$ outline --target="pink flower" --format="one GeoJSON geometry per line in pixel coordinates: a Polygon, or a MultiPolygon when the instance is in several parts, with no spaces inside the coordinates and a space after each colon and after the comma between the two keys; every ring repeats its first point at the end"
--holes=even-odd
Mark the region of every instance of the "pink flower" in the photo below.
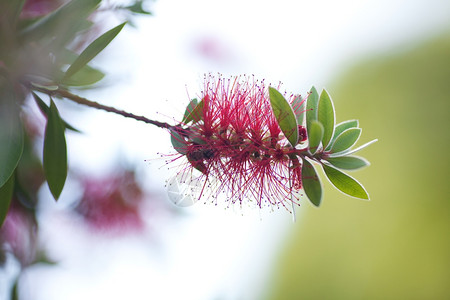
{"type": "Polygon", "coordinates": [[[135,180],[134,172],[120,172],[103,178],[82,178],[82,183],[84,190],[81,200],[75,211],[80,214],[89,225],[94,229],[102,231],[127,232],[143,229],[144,224],[139,211],[144,196],[143,192],[135,180]]]}
{"type": "Polygon", "coordinates": [[[22,266],[27,266],[35,261],[37,250],[37,226],[36,221],[32,212],[26,209],[17,202],[17,199],[14,198],[12,202],[5,220],[2,227],[0,229],[0,244],[4,250],[9,251],[18,259],[22,266]]]}
{"type": "MultiPolygon", "coordinates": [[[[180,125],[177,130],[172,132],[173,137],[181,146],[176,149],[181,153],[172,162],[185,157],[189,163],[184,164],[177,176],[178,182],[169,182],[169,189],[175,184],[187,184],[191,186],[184,190],[184,195],[178,198],[184,199],[190,196],[197,200],[203,198],[217,204],[217,200],[223,196],[228,205],[236,203],[241,204],[247,201],[254,202],[260,208],[265,205],[272,206],[284,206],[289,210],[293,203],[298,204],[299,194],[295,192],[301,189],[301,165],[295,154],[299,151],[291,146],[281,130],[271,108],[268,90],[263,80],[260,82],[248,77],[228,79],[206,76],[204,90],[201,95],[203,108],[199,117],[190,127],[180,125]]],[[[299,132],[302,136],[301,141],[306,138],[303,126],[299,126],[299,132]]],[[[288,99],[293,100],[295,95],[291,95],[288,99]]]]}
{"type": "Polygon", "coordinates": [[[40,17],[49,13],[54,10],[63,3],[62,1],[58,0],[27,0],[24,5],[21,15],[22,18],[33,18],[40,17]]]}

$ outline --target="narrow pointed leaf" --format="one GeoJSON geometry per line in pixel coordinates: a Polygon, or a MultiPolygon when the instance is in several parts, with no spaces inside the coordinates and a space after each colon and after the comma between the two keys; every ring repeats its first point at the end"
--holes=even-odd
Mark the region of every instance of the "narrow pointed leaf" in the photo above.
{"type": "Polygon", "coordinates": [[[324,133],[323,127],[321,123],[317,121],[314,121],[310,123],[309,144],[309,150],[311,154],[312,154],[316,153],[319,148],[321,141],[323,137],[323,131],[324,133]]]}
{"type": "Polygon", "coordinates": [[[338,153],[334,153],[330,154],[330,157],[340,157],[350,155],[355,153],[361,150],[378,141],[378,139],[375,139],[362,145],[356,148],[352,149],[351,150],[338,153]]]}
{"type": "MultiPolygon", "coordinates": [[[[40,109],[45,116],[48,116],[49,112],[49,108],[46,104],[36,93],[32,92],[32,94],[34,98],[40,109]]],[[[67,121],[62,120],[65,127],[66,128],[73,131],[80,133],[81,131],[75,128],[66,122],[67,121]]]]}
{"type": "Polygon", "coordinates": [[[323,164],[322,166],[325,173],[328,178],[333,185],[338,189],[344,193],[353,197],[369,200],[369,196],[364,188],[360,183],[350,176],[344,173],[333,167],[323,164]]]}
{"type": "Polygon", "coordinates": [[[203,119],[204,100],[203,100],[198,103],[197,104],[198,100],[197,99],[193,99],[188,105],[185,112],[184,117],[182,123],[187,124],[192,121],[196,123],[203,119]]]}
{"type": "Polygon", "coordinates": [[[310,93],[306,100],[306,113],[305,111],[306,119],[306,126],[308,137],[309,139],[311,128],[311,124],[312,122],[317,120],[318,116],[318,108],[319,96],[317,91],[315,87],[311,87],[310,93]]]}
{"type": "Polygon", "coordinates": [[[326,148],[333,136],[334,129],[335,125],[335,111],[333,103],[330,96],[325,89],[321,93],[318,105],[318,121],[323,125],[324,131],[322,142],[323,148],[326,148]]]}
{"type": "Polygon", "coordinates": [[[70,77],[64,77],[62,81],[60,82],[62,85],[69,86],[85,86],[92,85],[104,78],[105,74],[102,72],[98,70],[87,65],[83,66],[80,70],[70,77]]]}
{"type": "Polygon", "coordinates": [[[58,199],[64,186],[67,175],[67,153],[63,122],[60,117],[56,106],[52,100],[51,100],[48,118],[45,133],[43,157],[43,164],[45,176],[50,190],[55,199],[58,199]]]}
{"type": "Polygon", "coordinates": [[[93,59],[96,56],[113,40],[122,29],[126,23],[123,23],[119,25],[108,31],[92,42],[78,57],[68,69],[65,74],[63,81],[75,74],[77,72],[93,59]]]}
{"type": "Polygon", "coordinates": [[[329,150],[337,137],[338,136],[345,130],[351,128],[358,127],[359,123],[358,120],[346,120],[348,121],[344,121],[336,125],[334,131],[333,136],[329,144],[326,148],[328,150],[329,150]]]}
{"type": "Polygon", "coordinates": [[[0,85],[0,187],[4,185],[11,176],[16,168],[19,161],[22,155],[23,149],[23,130],[20,115],[20,111],[16,99],[16,95],[11,89],[4,85],[0,85]]]}
{"type": "Polygon", "coordinates": [[[298,142],[298,128],[296,118],[294,114],[293,109],[281,93],[275,89],[269,86],[269,94],[272,110],[280,128],[292,146],[295,147],[298,142]]]}
{"type": "Polygon", "coordinates": [[[296,97],[295,97],[291,104],[291,106],[294,112],[298,126],[303,126],[304,116],[305,118],[306,106],[306,101],[299,95],[296,97]]]}
{"type": "Polygon", "coordinates": [[[10,177],[2,187],[0,187],[0,229],[5,219],[9,209],[11,201],[12,196],[13,196],[15,177],[13,173],[10,177]]]}
{"type": "Polygon", "coordinates": [[[359,128],[349,128],[343,132],[337,137],[332,146],[330,150],[331,153],[337,153],[342,152],[349,149],[356,143],[359,138],[361,134],[361,129],[359,128]]]}
{"type": "Polygon", "coordinates": [[[305,159],[303,159],[302,172],[302,184],[306,195],[312,204],[317,207],[320,205],[322,197],[322,188],[320,180],[315,169],[311,163],[305,159]]]}
{"type": "Polygon", "coordinates": [[[370,165],[370,163],[365,159],[361,157],[355,156],[344,156],[340,157],[330,157],[325,160],[330,163],[332,165],[340,169],[349,170],[356,170],[370,165]]]}

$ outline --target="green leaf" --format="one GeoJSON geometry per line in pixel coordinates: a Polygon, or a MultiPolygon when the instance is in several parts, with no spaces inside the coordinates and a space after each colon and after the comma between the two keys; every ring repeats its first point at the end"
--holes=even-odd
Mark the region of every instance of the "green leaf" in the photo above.
{"type": "Polygon", "coordinates": [[[317,120],[318,116],[318,108],[319,96],[317,91],[315,87],[313,86],[310,91],[310,93],[306,100],[306,126],[308,138],[309,139],[311,128],[311,124],[312,122],[317,120]]]}
{"type": "Polygon", "coordinates": [[[78,32],[83,29],[86,23],[86,19],[95,9],[102,0],[72,0],[66,4],[27,27],[22,30],[21,37],[28,40],[37,41],[45,38],[54,40],[58,40],[59,47],[60,46],[72,41],[77,33],[78,32]]]}
{"type": "Polygon", "coordinates": [[[309,150],[311,154],[312,154],[316,153],[319,148],[323,135],[324,130],[322,124],[315,120],[310,123],[309,144],[309,150]]]}
{"type": "Polygon", "coordinates": [[[94,84],[104,78],[105,74],[102,72],[98,70],[87,65],[83,67],[77,72],[72,76],[68,78],[64,77],[63,76],[63,80],[60,82],[62,85],[71,86],[85,86],[94,84]]]}
{"type": "Polygon", "coordinates": [[[143,1],[141,0],[137,0],[135,3],[129,6],[123,8],[130,10],[129,11],[133,13],[142,14],[151,15],[151,13],[143,9],[143,1]]]}
{"type": "Polygon", "coordinates": [[[41,84],[34,82],[30,82],[33,87],[34,88],[39,89],[43,89],[47,91],[54,92],[52,91],[56,91],[60,88],[58,87],[60,86],[51,84],[49,85],[41,84]]]}
{"type": "Polygon", "coordinates": [[[345,130],[350,128],[357,127],[358,127],[359,123],[358,120],[347,120],[336,125],[335,127],[333,136],[330,142],[326,148],[326,150],[329,150],[337,137],[339,135],[345,130]]]}
{"type": "Polygon", "coordinates": [[[275,89],[269,86],[269,94],[272,110],[280,128],[292,146],[293,147],[297,146],[298,140],[298,128],[296,118],[293,109],[281,93],[275,89]]]}
{"type": "Polygon", "coordinates": [[[347,151],[338,153],[334,153],[330,154],[330,157],[337,157],[346,156],[357,152],[361,150],[378,141],[378,139],[375,139],[362,145],[354,149],[347,151]]]}
{"type": "MultiPolygon", "coordinates": [[[[34,98],[40,109],[45,116],[48,116],[49,112],[49,108],[46,104],[36,93],[32,92],[32,94],[34,98]]],[[[82,132],[68,124],[66,121],[62,120],[65,127],[66,128],[79,133],[82,132]]]]}
{"type": "Polygon", "coordinates": [[[186,155],[187,153],[187,143],[183,137],[178,133],[174,131],[171,131],[171,143],[175,150],[181,154],[186,155]]]}
{"type": "Polygon", "coordinates": [[[349,170],[354,170],[362,168],[366,166],[369,166],[370,164],[367,160],[361,157],[355,156],[343,156],[341,157],[329,157],[325,159],[328,162],[334,166],[340,169],[349,170]]]}
{"type": "MultiPolygon", "coordinates": [[[[196,107],[198,104],[198,100],[199,99],[195,98],[191,100],[186,108],[182,121],[183,123],[187,124],[186,120],[188,119],[190,115],[196,107]]],[[[190,122],[192,119],[191,117],[191,119],[190,122]]]]}
{"type": "Polygon", "coordinates": [[[204,100],[203,100],[198,103],[197,104],[198,100],[196,98],[192,100],[191,100],[186,109],[182,123],[187,124],[192,121],[196,123],[203,119],[204,100]]]}
{"type": "Polygon", "coordinates": [[[44,173],[50,190],[56,201],[58,199],[64,186],[67,175],[67,155],[66,142],[64,132],[64,124],[60,117],[56,106],[52,100],[51,100],[48,118],[45,133],[43,160],[44,173]]]}
{"type": "Polygon", "coordinates": [[[19,290],[18,285],[20,277],[21,276],[17,276],[15,280],[14,281],[13,286],[11,291],[11,295],[10,299],[13,300],[19,300],[18,291],[19,290]]]}
{"type": "Polygon", "coordinates": [[[96,56],[113,40],[122,29],[126,23],[123,23],[119,25],[108,31],[92,42],[78,57],[67,70],[63,79],[63,81],[66,80],[79,71],[89,62],[96,56]]]}
{"type": "Polygon", "coordinates": [[[20,117],[20,111],[14,91],[10,88],[0,82],[0,187],[4,185],[11,176],[16,168],[19,161],[22,155],[23,149],[23,132],[22,123],[20,117]]]}
{"type": "Polygon", "coordinates": [[[305,159],[303,159],[302,172],[302,184],[306,195],[312,204],[317,207],[320,205],[322,197],[322,188],[320,180],[313,165],[305,159]]]}
{"type": "Polygon", "coordinates": [[[322,166],[325,173],[328,178],[333,185],[338,189],[344,193],[353,197],[369,200],[369,196],[363,186],[357,181],[353,178],[346,174],[333,167],[323,164],[322,166]]]}
{"type": "Polygon", "coordinates": [[[291,104],[291,106],[294,112],[298,126],[303,126],[303,122],[305,114],[305,107],[306,101],[299,95],[296,97],[295,97],[291,104]]]}
{"type": "Polygon", "coordinates": [[[334,129],[335,125],[335,111],[333,103],[329,95],[325,89],[321,93],[318,105],[318,121],[323,125],[324,131],[322,143],[324,150],[328,145],[333,136],[334,129]]]}
{"type": "Polygon", "coordinates": [[[13,194],[14,188],[14,175],[13,173],[10,177],[2,187],[0,187],[0,229],[5,219],[8,212],[13,194]]]}
{"type": "Polygon", "coordinates": [[[351,148],[357,141],[359,138],[361,134],[361,129],[359,128],[349,128],[343,132],[337,137],[332,146],[330,150],[331,153],[339,153],[351,148]]]}

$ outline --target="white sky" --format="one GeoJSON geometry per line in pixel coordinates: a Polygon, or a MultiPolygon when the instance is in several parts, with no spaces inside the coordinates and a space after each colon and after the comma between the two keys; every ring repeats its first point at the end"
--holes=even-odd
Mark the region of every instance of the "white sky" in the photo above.
{"type": "MultiPolygon", "coordinates": [[[[192,98],[200,91],[204,72],[220,72],[226,75],[253,74],[258,78],[275,83],[281,81],[288,92],[304,93],[313,85],[322,88],[343,69],[370,54],[406,45],[415,39],[425,37],[437,28],[449,25],[450,1],[400,0],[341,1],[323,0],[318,1],[210,0],[159,0],[150,6],[155,16],[138,19],[138,30],[129,27],[123,31],[96,65],[106,71],[108,88],[91,92],[87,96],[94,100],[163,121],[172,122],[172,118],[179,119],[189,101],[187,91],[192,98]]],[[[150,237],[132,236],[116,241],[105,239],[90,240],[62,217],[52,212],[62,203],[57,203],[42,225],[44,239],[49,242],[51,252],[63,258],[59,266],[31,269],[23,279],[23,284],[29,284],[23,299],[45,300],[98,299],[257,299],[268,278],[269,269],[292,225],[291,215],[282,211],[261,216],[256,212],[249,212],[243,217],[238,213],[200,205],[186,209],[186,217],[163,223],[150,237]]],[[[116,160],[118,148],[122,156],[137,164],[151,187],[164,193],[164,182],[171,174],[164,169],[158,169],[157,153],[170,151],[169,135],[165,131],[98,111],[67,117],[68,121],[83,131],[84,135],[72,135],[69,140],[70,164],[94,172],[116,160]],[[145,159],[151,159],[154,163],[148,164],[145,159]]],[[[302,222],[301,206],[297,211],[297,222],[302,222]]]]}

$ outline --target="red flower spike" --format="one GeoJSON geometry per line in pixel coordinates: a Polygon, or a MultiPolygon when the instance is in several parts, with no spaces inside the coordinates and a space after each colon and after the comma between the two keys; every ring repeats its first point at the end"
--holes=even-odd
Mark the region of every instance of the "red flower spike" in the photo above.
{"type": "Polygon", "coordinates": [[[119,233],[140,232],[144,227],[144,223],[140,214],[140,208],[143,203],[144,198],[144,194],[136,181],[135,174],[129,171],[122,171],[100,178],[82,177],[82,183],[84,191],[82,197],[75,210],[92,228],[101,231],[119,233]]]}
{"type": "MultiPolygon", "coordinates": [[[[295,192],[301,189],[301,162],[296,155],[301,149],[292,148],[283,134],[271,109],[268,91],[264,81],[257,81],[252,77],[237,77],[230,79],[210,75],[205,77],[205,83],[201,98],[204,103],[201,119],[186,128],[177,127],[177,139],[182,136],[184,140],[178,143],[184,147],[173,161],[186,156],[187,162],[177,174],[177,189],[179,183],[191,185],[183,190],[184,194],[173,201],[189,198],[194,199],[191,203],[201,199],[217,204],[218,199],[223,197],[229,206],[236,203],[253,202],[260,208],[266,205],[278,207],[282,206],[289,210],[292,208],[292,203],[299,205],[299,194],[295,192]]],[[[304,141],[307,136],[303,126],[299,126],[300,141],[304,141]]],[[[291,103],[294,98],[293,94],[289,99],[291,103]]],[[[169,188],[175,183],[171,181],[169,188]]]]}

